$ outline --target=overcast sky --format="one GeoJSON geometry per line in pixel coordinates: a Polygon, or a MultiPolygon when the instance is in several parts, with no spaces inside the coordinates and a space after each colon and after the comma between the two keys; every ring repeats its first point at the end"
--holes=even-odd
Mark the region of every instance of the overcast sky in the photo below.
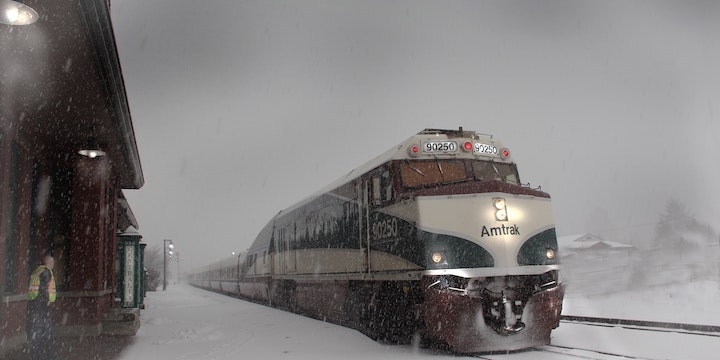
{"type": "Polygon", "coordinates": [[[497,135],[513,153],[523,182],[541,187],[552,195],[558,234],[564,235],[594,231],[620,242],[649,237],[669,198],[680,199],[697,218],[720,230],[720,80],[720,2],[656,1],[368,1],[113,0],[112,19],[146,184],[142,189],[125,191],[148,246],[162,246],[162,239],[173,239],[186,271],[248,247],[261,228],[274,214],[425,128],[462,128],[497,135]]]}

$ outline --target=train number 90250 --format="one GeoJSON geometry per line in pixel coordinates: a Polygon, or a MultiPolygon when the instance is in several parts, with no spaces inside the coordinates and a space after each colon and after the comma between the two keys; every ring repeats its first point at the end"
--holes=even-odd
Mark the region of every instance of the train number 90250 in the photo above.
{"type": "Polygon", "coordinates": [[[423,151],[427,153],[431,153],[444,152],[442,153],[451,152],[455,152],[458,150],[458,146],[456,142],[452,141],[431,141],[423,143],[423,151]]]}
{"type": "Polygon", "coordinates": [[[393,218],[390,218],[382,220],[373,222],[371,226],[371,235],[373,240],[379,240],[384,239],[393,238],[398,236],[398,223],[397,219],[393,218]]]}
{"type": "Polygon", "coordinates": [[[496,155],[498,154],[498,150],[496,146],[479,143],[475,143],[473,153],[476,154],[489,154],[496,155]]]}

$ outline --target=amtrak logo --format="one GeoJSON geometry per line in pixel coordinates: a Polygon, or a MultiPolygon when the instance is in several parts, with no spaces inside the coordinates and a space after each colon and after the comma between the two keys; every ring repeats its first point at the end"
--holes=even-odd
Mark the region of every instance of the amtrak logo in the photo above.
{"type": "Polygon", "coordinates": [[[519,227],[515,224],[511,226],[507,226],[503,225],[499,227],[492,227],[488,228],[487,226],[483,226],[481,233],[481,237],[489,236],[488,237],[504,235],[520,235],[519,227]]]}

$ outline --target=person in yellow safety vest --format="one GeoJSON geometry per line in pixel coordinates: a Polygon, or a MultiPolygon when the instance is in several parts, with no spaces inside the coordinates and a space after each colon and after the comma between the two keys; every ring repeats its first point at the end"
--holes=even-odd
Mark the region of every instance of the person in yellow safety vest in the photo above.
{"type": "Polygon", "coordinates": [[[57,355],[55,347],[54,326],[51,305],[56,299],[56,291],[53,270],[54,264],[54,260],[50,255],[43,257],[43,264],[38,266],[31,276],[28,292],[29,303],[28,304],[28,320],[27,333],[30,344],[30,359],[52,360],[57,359],[57,355]]]}

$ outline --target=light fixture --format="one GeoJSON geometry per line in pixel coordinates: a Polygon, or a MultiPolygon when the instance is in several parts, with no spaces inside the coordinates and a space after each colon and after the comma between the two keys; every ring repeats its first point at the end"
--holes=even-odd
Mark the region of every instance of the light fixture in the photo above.
{"type": "Polygon", "coordinates": [[[83,148],[78,151],[79,154],[90,158],[94,158],[104,156],[108,154],[101,149],[94,138],[90,138],[87,143],[83,148]]]}
{"type": "Polygon", "coordinates": [[[37,12],[29,6],[19,2],[11,0],[0,0],[0,23],[11,25],[28,25],[34,23],[39,17],[37,12]]]}
{"type": "Polygon", "coordinates": [[[555,250],[551,248],[547,248],[546,251],[546,258],[549,260],[553,260],[555,257],[555,250]]]}
{"type": "Polygon", "coordinates": [[[495,197],[497,198],[493,198],[494,209],[495,208],[496,209],[495,214],[496,220],[501,221],[507,221],[508,219],[505,199],[503,198],[495,197]]]}

